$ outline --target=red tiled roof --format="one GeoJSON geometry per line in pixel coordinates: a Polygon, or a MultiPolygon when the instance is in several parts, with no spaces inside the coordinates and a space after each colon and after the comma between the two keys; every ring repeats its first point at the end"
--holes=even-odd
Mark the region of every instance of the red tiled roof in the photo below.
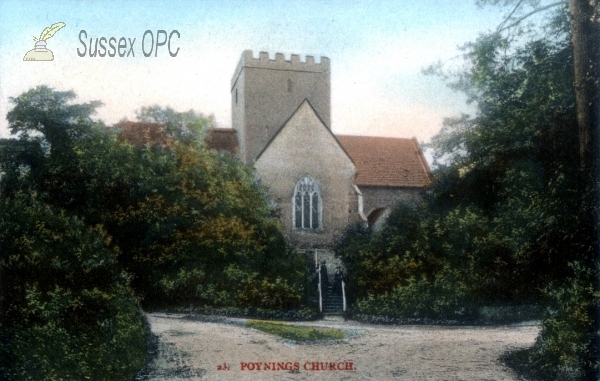
{"type": "Polygon", "coordinates": [[[213,128],[209,129],[207,135],[205,139],[207,148],[216,150],[221,151],[226,151],[234,155],[239,151],[239,145],[237,137],[236,130],[229,128],[213,128]]]}
{"type": "Polygon", "coordinates": [[[338,140],[354,162],[357,169],[356,185],[361,186],[423,187],[431,183],[429,168],[416,139],[361,136],[336,135],[338,140]]]}
{"type": "MultiPolygon", "coordinates": [[[[169,135],[164,129],[164,123],[125,121],[120,121],[112,127],[120,129],[118,136],[118,141],[126,141],[137,147],[142,147],[147,144],[151,146],[166,146],[172,138],[169,135]]],[[[222,151],[227,151],[232,154],[237,154],[239,147],[236,130],[228,128],[213,128],[208,130],[205,139],[207,148],[222,151]]]]}
{"type": "MultiPolygon", "coordinates": [[[[430,171],[416,139],[341,135],[334,135],[355,164],[357,169],[356,185],[361,186],[423,187],[430,184],[430,171]]],[[[118,123],[113,127],[121,129],[118,139],[139,147],[149,144],[153,145],[166,146],[171,138],[163,129],[164,124],[145,122],[124,121],[118,123]]],[[[236,154],[240,148],[235,129],[226,128],[214,128],[208,130],[205,140],[208,148],[236,154]]]]}
{"type": "Polygon", "coordinates": [[[170,140],[170,138],[163,128],[164,124],[160,123],[146,122],[122,121],[117,123],[112,127],[116,128],[120,128],[120,132],[118,134],[118,141],[126,141],[137,147],[142,147],[148,144],[152,146],[166,146],[170,140]]]}

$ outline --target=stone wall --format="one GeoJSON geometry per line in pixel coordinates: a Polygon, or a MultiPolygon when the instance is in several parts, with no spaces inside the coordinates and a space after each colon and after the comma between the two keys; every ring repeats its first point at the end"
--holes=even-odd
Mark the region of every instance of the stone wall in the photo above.
{"type": "Polygon", "coordinates": [[[366,186],[358,186],[363,195],[363,209],[366,216],[375,208],[388,206],[392,207],[400,203],[408,203],[412,202],[417,203],[421,201],[423,189],[421,188],[411,188],[366,186]]]}
{"type": "Polygon", "coordinates": [[[329,130],[318,117],[308,102],[305,102],[288,122],[254,164],[260,180],[268,187],[269,196],[280,211],[284,233],[292,245],[299,249],[321,248],[332,247],[345,230],[357,204],[354,200],[357,196],[353,186],[356,168],[329,130]],[[296,183],[306,175],[312,176],[318,183],[321,191],[322,211],[322,225],[316,231],[297,229],[293,226],[293,194],[296,183]]]}

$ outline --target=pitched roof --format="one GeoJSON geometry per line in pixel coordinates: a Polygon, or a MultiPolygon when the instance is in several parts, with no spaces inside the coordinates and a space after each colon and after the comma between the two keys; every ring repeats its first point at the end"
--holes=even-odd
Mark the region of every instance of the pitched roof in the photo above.
{"type": "MultiPolygon", "coordinates": [[[[363,136],[337,135],[332,135],[356,166],[357,170],[356,184],[360,186],[422,187],[431,184],[429,168],[416,139],[363,136]]],[[[166,146],[170,139],[169,135],[163,130],[164,124],[143,122],[125,121],[117,123],[114,127],[121,128],[118,140],[125,140],[138,147],[148,144],[153,145],[166,146]]],[[[228,128],[213,128],[208,130],[205,140],[208,148],[235,154],[240,150],[236,130],[228,128]]]]}
{"type": "Polygon", "coordinates": [[[207,134],[205,139],[207,148],[212,149],[219,151],[226,151],[234,155],[239,151],[239,145],[236,130],[229,128],[213,128],[208,130],[207,134]]]}
{"type": "Polygon", "coordinates": [[[122,121],[115,124],[113,127],[120,129],[118,136],[118,141],[126,141],[137,147],[142,147],[147,144],[151,146],[166,146],[170,140],[169,135],[164,130],[164,123],[143,122],[126,121],[122,121]]]}
{"type": "MultiPolygon", "coordinates": [[[[113,128],[119,129],[118,138],[119,141],[126,141],[137,147],[142,147],[146,145],[155,146],[166,146],[172,139],[164,129],[165,123],[126,121],[122,121],[115,124],[113,128]]],[[[236,154],[239,148],[236,131],[229,128],[212,128],[207,131],[205,139],[207,148],[222,151],[227,151],[232,154],[236,154]]]]}
{"type": "Polygon", "coordinates": [[[338,140],[355,163],[357,168],[356,184],[360,186],[422,187],[431,184],[429,168],[416,139],[362,136],[337,135],[338,140]]]}

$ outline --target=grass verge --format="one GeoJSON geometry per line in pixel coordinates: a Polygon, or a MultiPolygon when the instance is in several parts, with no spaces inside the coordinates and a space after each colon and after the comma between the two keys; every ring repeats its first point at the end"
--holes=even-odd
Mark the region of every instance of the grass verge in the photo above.
{"type": "Polygon", "coordinates": [[[263,321],[255,320],[248,320],[246,324],[248,326],[259,330],[285,339],[297,341],[308,341],[331,340],[339,340],[344,339],[345,336],[343,331],[336,329],[326,329],[292,325],[282,322],[263,321]]]}

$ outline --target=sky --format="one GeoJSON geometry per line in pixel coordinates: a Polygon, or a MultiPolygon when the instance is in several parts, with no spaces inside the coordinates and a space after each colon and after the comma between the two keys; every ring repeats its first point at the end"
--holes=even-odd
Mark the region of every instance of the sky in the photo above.
{"type": "Polygon", "coordinates": [[[79,1],[45,2],[0,0],[0,137],[10,137],[5,116],[11,106],[9,99],[39,85],[47,85],[58,90],[75,90],[79,101],[101,100],[104,104],[95,116],[110,125],[124,118],[135,121],[135,111],[141,107],[153,105],[169,106],[179,111],[194,110],[214,117],[218,127],[231,127],[230,81],[243,50],[251,49],[257,59],[259,51],[269,52],[271,59],[279,51],[289,60],[291,54],[312,55],[318,63],[323,55],[331,60],[331,88],[332,128],[334,133],[397,137],[414,137],[425,143],[441,129],[443,118],[473,111],[461,94],[450,90],[440,78],[422,74],[422,69],[435,62],[450,60],[459,54],[459,46],[496,27],[502,20],[503,11],[495,7],[477,8],[474,0],[342,1],[79,1]],[[90,57],[89,39],[103,38],[134,39],[132,56],[90,57]],[[28,62],[23,60],[26,53],[34,48],[33,36],[39,37],[44,28],[62,21],[67,25],[46,42],[54,56],[54,61],[28,62]],[[157,39],[159,29],[171,34],[171,52],[179,50],[174,58],[170,55],[167,45],[157,47],[149,42],[157,39]]]}

